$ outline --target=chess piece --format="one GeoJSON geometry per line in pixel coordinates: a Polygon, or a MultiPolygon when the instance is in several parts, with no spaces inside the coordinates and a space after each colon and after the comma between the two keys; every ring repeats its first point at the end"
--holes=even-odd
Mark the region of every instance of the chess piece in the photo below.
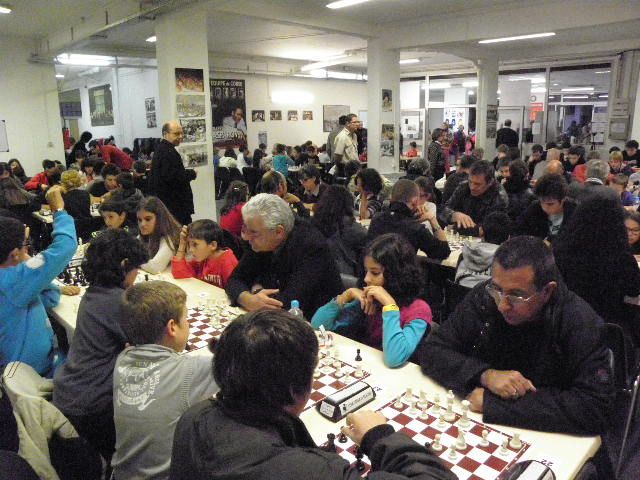
{"type": "Polygon", "coordinates": [[[337,451],[335,443],[336,434],[330,433],[328,434],[327,435],[327,439],[328,441],[325,450],[328,452],[336,453],[337,451]]]}
{"type": "Polygon", "coordinates": [[[417,415],[419,411],[416,407],[416,402],[411,402],[409,412],[408,410],[409,415],[417,415]]]}
{"type": "Polygon", "coordinates": [[[149,281],[149,276],[150,275],[146,274],[144,275],[145,281],[149,281]]]}
{"type": "Polygon", "coordinates": [[[443,414],[441,414],[439,415],[438,424],[437,422],[438,427],[442,428],[446,427],[447,424],[446,423],[445,418],[443,414]]]}
{"type": "Polygon", "coordinates": [[[315,378],[319,378],[322,374],[322,372],[320,370],[316,369],[315,371],[314,369],[313,377],[315,378]]]}
{"type": "Polygon", "coordinates": [[[341,378],[344,374],[341,368],[341,363],[339,362],[338,361],[337,366],[335,369],[334,376],[337,378],[341,378]]]}
{"type": "Polygon", "coordinates": [[[356,362],[358,362],[362,361],[362,358],[360,354],[360,349],[357,349],[357,353],[355,359],[356,362]]]}
{"type": "Polygon", "coordinates": [[[446,421],[451,422],[455,421],[455,413],[453,410],[453,405],[452,403],[448,403],[446,413],[445,411],[444,417],[446,421]]]}
{"type": "Polygon", "coordinates": [[[436,434],[434,438],[434,440],[432,444],[431,443],[431,448],[435,451],[439,452],[440,451],[443,449],[441,442],[441,434],[436,434]]]}
{"type": "Polygon", "coordinates": [[[352,379],[351,375],[348,370],[344,377],[343,382],[344,384],[348,385],[352,383],[352,379]]]}
{"type": "Polygon", "coordinates": [[[358,364],[354,373],[354,376],[357,378],[362,378],[364,375],[364,373],[362,369],[362,366],[358,364]]]}
{"type": "Polygon", "coordinates": [[[358,447],[355,454],[356,460],[355,468],[360,472],[364,471],[365,467],[365,465],[363,461],[362,462],[363,455],[362,451],[358,447]]]}
{"type": "Polygon", "coordinates": [[[338,442],[341,443],[347,443],[348,439],[346,435],[344,433],[340,433],[338,437],[338,442]]]}
{"type": "Polygon", "coordinates": [[[522,447],[522,443],[520,439],[520,434],[516,432],[517,433],[514,433],[512,438],[509,443],[510,448],[518,449],[518,450],[522,447]]]}
{"type": "Polygon", "coordinates": [[[488,430],[484,429],[483,431],[482,429],[482,437],[479,443],[480,446],[485,447],[489,446],[488,435],[489,434],[488,430]]]}
{"type": "Polygon", "coordinates": [[[506,455],[509,453],[508,446],[508,439],[503,439],[501,443],[501,446],[499,450],[499,454],[502,455],[506,455]]]}
{"type": "Polygon", "coordinates": [[[393,405],[395,409],[402,409],[404,405],[401,399],[401,397],[397,397],[393,405]]]}
{"type": "Polygon", "coordinates": [[[404,395],[404,401],[409,402],[411,402],[413,398],[413,395],[411,387],[408,387],[404,395]]]}
{"type": "Polygon", "coordinates": [[[427,411],[427,407],[425,405],[422,410],[419,416],[420,419],[425,420],[429,418],[429,415],[427,411]]]}
{"type": "Polygon", "coordinates": [[[462,428],[467,428],[470,426],[470,422],[468,416],[468,412],[470,407],[470,403],[468,400],[464,400],[461,402],[462,408],[462,415],[458,423],[458,426],[462,428]]]}
{"type": "Polygon", "coordinates": [[[428,404],[426,392],[424,390],[420,390],[419,395],[418,407],[422,409],[426,408],[428,404]]]}
{"type": "Polygon", "coordinates": [[[463,431],[459,431],[455,446],[455,448],[459,450],[463,450],[467,448],[466,440],[463,431]]]}
{"type": "Polygon", "coordinates": [[[454,446],[450,447],[448,456],[449,460],[456,460],[458,455],[458,454],[455,448],[453,447],[454,446]]]}
{"type": "Polygon", "coordinates": [[[446,398],[447,398],[447,403],[449,404],[453,404],[454,402],[455,396],[452,390],[448,390],[446,398]]]}

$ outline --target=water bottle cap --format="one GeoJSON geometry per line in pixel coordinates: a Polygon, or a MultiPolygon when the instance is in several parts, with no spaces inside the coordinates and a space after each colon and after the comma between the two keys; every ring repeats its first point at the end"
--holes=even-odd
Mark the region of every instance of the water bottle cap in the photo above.
{"type": "Polygon", "coordinates": [[[297,309],[299,308],[299,301],[297,300],[292,300],[291,303],[291,308],[294,309],[294,308],[297,309]]]}

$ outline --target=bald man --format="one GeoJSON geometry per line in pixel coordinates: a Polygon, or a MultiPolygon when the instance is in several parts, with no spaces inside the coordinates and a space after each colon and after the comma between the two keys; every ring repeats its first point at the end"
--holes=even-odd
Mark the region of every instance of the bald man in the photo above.
{"type": "Polygon", "coordinates": [[[163,138],[156,147],[153,158],[149,179],[149,188],[151,193],[161,199],[177,220],[183,225],[191,224],[191,216],[194,212],[193,194],[189,183],[196,178],[197,174],[194,169],[185,169],[180,155],[175,148],[180,145],[183,138],[183,128],[177,121],[171,121],[164,124],[162,128],[163,138]]]}
{"type": "Polygon", "coordinates": [[[544,173],[547,174],[562,176],[566,180],[567,184],[572,183],[573,179],[571,175],[565,172],[564,166],[560,160],[557,160],[547,160],[547,164],[544,173]]]}
{"type": "Polygon", "coordinates": [[[548,164],[552,161],[556,160],[560,160],[560,150],[554,148],[550,148],[547,152],[546,160],[540,162],[536,164],[532,178],[535,182],[544,175],[546,169],[548,164]]]}

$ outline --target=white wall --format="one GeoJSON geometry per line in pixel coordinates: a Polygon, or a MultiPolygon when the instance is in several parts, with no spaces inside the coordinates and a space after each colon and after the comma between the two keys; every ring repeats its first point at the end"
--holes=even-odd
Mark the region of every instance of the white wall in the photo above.
{"type": "Polygon", "coordinates": [[[407,81],[405,82],[400,82],[400,109],[420,109],[420,81],[407,81]]]}
{"type": "Polygon", "coordinates": [[[54,66],[28,63],[33,46],[29,40],[12,37],[0,37],[0,120],[5,120],[10,152],[0,152],[0,161],[7,161],[12,158],[18,158],[24,166],[27,175],[33,175],[41,171],[41,161],[46,158],[64,161],[64,153],[54,66]]]}
{"type": "Polygon", "coordinates": [[[72,90],[78,88],[81,96],[82,117],[78,119],[78,128],[80,133],[86,130],[91,132],[94,138],[104,138],[114,135],[117,146],[133,148],[133,142],[135,138],[151,137],[161,137],[161,119],[157,117],[158,127],[154,128],[146,128],[145,98],[156,97],[156,110],[158,105],[158,80],[157,69],[131,69],[127,68],[115,69],[107,68],[96,74],[64,82],[62,86],[62,91],[72,90]],[[89,99],[89,88],[105,84],[111,84],[114,115],[114,125],[108,126],[91,126],[89,99]]]}

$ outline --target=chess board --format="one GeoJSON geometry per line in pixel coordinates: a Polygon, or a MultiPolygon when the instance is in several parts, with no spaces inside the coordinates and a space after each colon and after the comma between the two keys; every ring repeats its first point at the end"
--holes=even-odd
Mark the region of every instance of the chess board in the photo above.
{"type": "Polygon", "coordinates": [[[213,318],[213,314],[206,313],[205,309],[197,307],[188,309],[188,319],[190,326],[190,333],[187,342],[186,350],[191,351],[200,349],[208,346],[211,340],[216,341],[220,336],[230,321],[234,319],[242,313],[240,309],[233,307],[225,307],[221,313],[217,313],[218,317],[219,325],[217,325],[213,318]]]}
{"type": "MultiPolygon", "coordinates": [[[[512,436],[470,419],[468,428],[462,428],[457,425],[462,415],[456,413],[454,422],[446,422],[445,426],[439,426],[437,417],[432,413],[435,403],[427,401],[428,418],[424,419],[420,418],[421,411],[419,407],[415,412],[411,411],[411,403],[420,401],[414,396],[410,402],[403,395],[386,404],[378,410],[387,418],[388,424],[393,426],[396,432],[403,432],[421,445],[431,444],[436,434],[441,434],[442,451],[433,451],[460,480],[492,480],[501,478],[501,475],[517,462],[531,445],[523,441],[520,448],[516,449],[507,444],[507,452],[501,452],[502,440],[510,440],[512,436]],[[449,457],[449,447],[455,444],[460,429],[465,430],[466,449],[458,450],[455,460],[449,457]],[[480,445],[483,430],[487,430],[489,446],[480,445]],[[395,405],[399,399],[402,403],[402,408],[395,405]]],[[[348,437],[346,443],[339,443],[337,434],[335,444],[338,454],[354,465],[356,464],[356,453],[357,447],[348,437]]],[[[369,459],[365,456],[362,460],[364,464],[363,477],[367,475],[370,468],[369,459]]]]}
{"type": "Polygon", "coordinates": [[[73,265],[70,263],[57,277],[58,281],[64,285],[71,286],[76,286],[85,287],[89,285],[84,276],[84,273],[79,264],[73,265]]]}
{"type": "Polygon", "coordinates": [[[320,402],[325,398],[367,377],[371,374],[363,370],[363,375],[360,377],[354,377],[355,367],[341,360],[327,356],[321,358],[314,374],[312,389],[310,397],[306,405],[304,410],[308,409],[320,402]],[[336,368],[339,363],[342,376],[336,376],[336,368]]]}

